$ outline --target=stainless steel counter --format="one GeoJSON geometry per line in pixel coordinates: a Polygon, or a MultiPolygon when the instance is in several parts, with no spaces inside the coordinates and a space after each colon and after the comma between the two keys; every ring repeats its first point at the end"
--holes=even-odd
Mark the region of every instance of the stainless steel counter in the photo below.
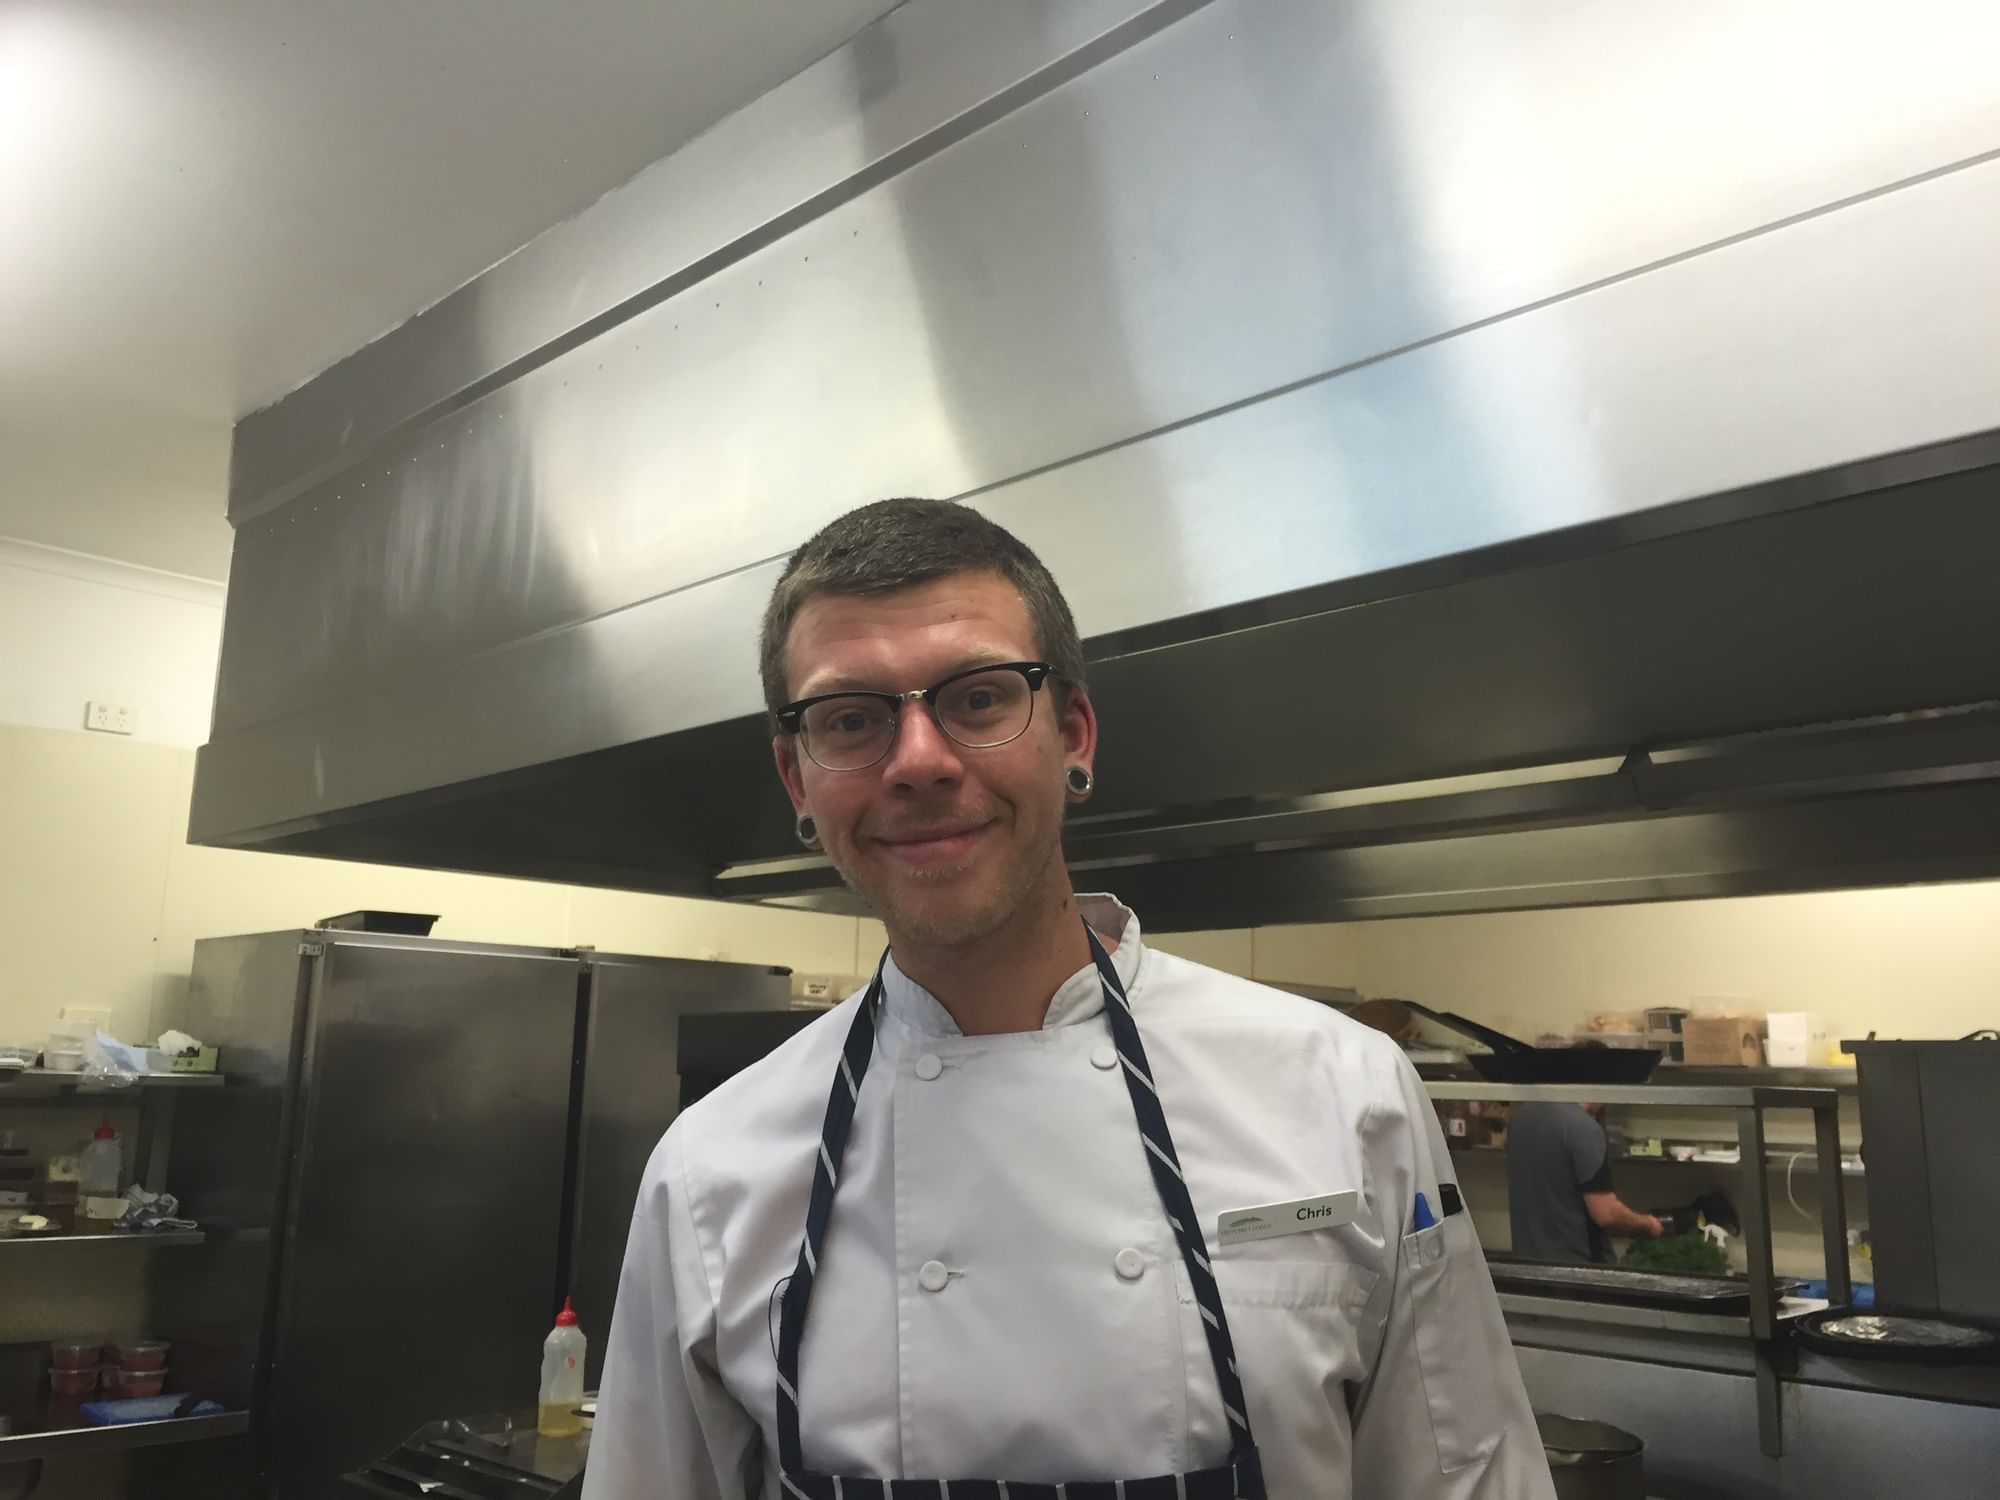
{"type": "Polygon", "coordinates": [[[1783,1455],[1765,1454],[1759,1440],[1755,1384],[1747,1342],[1665,1334],[1610,1339],[1594,1350],[1584,1344],[1590,1333],[1543,1324],[1527,1331],[1542,1342],[1518,1343],[1523,1331],[1510,1316],[1523,1377],[1536,1409],[1607,1421],[1645,1439],[1648,1491],[1677,1500],[1766,1500],[1774,1496],[1874,1497],[1908,1495],[1928,1500],[1991,1500],[1991,1457],[2000,1450],[2000,1391],[1983,1404],[1960,1399],[1977,1381],[1934,1379],[1965,1372],[1923,1371],[1907,1383],[1928,1389],[1897,1390],[1891,1370],[1909,1374],[1915,1367],[1883,1366],[1858,1384],[1858,1361],[1835,1380],[1809,1358],[1783,1384],[1787,1441],[1783,1455]]]}
{"type": "MultiPolygon", "coordinates": [[[[1772,1109],[1809,1109],[1814,1119],[1814,1150],[1819,1170],[1835,1181],[1841,1170],[1838,1112],[1840,1095],[1833,1089],[1733,1081],[1629,1085],[1599,1084],[1509,1084],[1457,1080],[1426,1082],[1426,1090],[1434,1100],[1535,1101],[1640,1105],[1658,1109],[1728,1109],[1734,1117],[1739,1153],[1738,1209],[1748,1264],[1749,1315],[1742,1328],[1728,1330],[1747,1349],[1756,1403],[1759,1450],[1769,1460],[1786,1453],[1784,1379],[1788,1343],[1782,1340],[1771,1232],[1770,1186],[1766,1169],[1765,1112],[1772,1109]]],[[[1833,1191],[1820,1196],[1822,1247],[1829,1298],[1844,1305],[1850,1297],[1844,1196],[1833,1191]]],[[[1580,1317],[1568,1311],[1558,1321],[1604,1322],[1602,1315],[1580,1317]]],[[[1708,1325],[1708,1337],[1723,1335],[1721,1327],[1708,1325]]],[[[1529,1299],[1566,1306],[1564,1299],[1529,1299]]]]}
{"type": "Polygon", "coordinates": [[[533,1409],[429,1423],[393,1451],[347,1475],[344,1482],[352,1491],[407,1500],[410,1495],[437,1492],[482,1500],[568,1500],[579,1492],[592,1433],[588,1424],[573,1438],[548,1438],[537,1433],[537,1414],[533,1409]]]}
{"type": "Polygon", "coordinates": [[[36,1460],[93,1455],[143,1448],[203,1442],[248,1432],[249,1415],[241,1411],[151,1422],[82,1426],[0,1435],[0,1465],[36,1460]]]}

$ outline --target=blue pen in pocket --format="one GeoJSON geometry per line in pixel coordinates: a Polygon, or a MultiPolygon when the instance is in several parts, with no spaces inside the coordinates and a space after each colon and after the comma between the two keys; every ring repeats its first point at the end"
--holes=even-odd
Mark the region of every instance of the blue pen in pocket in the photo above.
{"type": "Polygon", "coordinates": [[[1433,1215],[1425,1195],[1420,1191],[1416,1194],[1413,1218],[1413,1231],[1421,1231],[1433,1227],[1437,1222],[1433,1215]]]}

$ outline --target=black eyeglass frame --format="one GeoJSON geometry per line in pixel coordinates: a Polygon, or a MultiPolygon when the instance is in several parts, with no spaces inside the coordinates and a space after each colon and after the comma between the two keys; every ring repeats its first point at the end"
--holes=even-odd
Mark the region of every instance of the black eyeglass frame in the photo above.
{"type": "Polygon", "coordinates": [[[952,743],[968,749],[994,749],[1019,739],[1033,723],[1035,694],[1055,675],[1053,665],[1045,661],[1015,661],[983,664],[956,672],[925,689],[896,692],[882,690],[852,689],[816,695],[789,703],[778,709],[774,717],[781,732],[799,739],[811,759],[811,745],[803,725],[803,713],[819,704],[853,697],[880,701],[888,707],[896,727],[879,756],[862,766],[828,768],[814,758],[814,764],[835,773],[870,769],[889,756],[899,735],[904,705],[922,699],[936,728],[952,743]],[[1026,680],[1030,697],[1030,712],[1020,729],[1006,739],[982,745],[970,745],[954,736],[938,715],[937,698],[953,684],[969,678],[999,671],[1018,671],[1026,680]]]}

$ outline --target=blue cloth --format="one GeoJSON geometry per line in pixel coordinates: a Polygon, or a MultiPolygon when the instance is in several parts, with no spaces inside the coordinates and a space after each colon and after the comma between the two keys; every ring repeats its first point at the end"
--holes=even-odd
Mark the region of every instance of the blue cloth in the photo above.
{"type": "MultiPolygon", "coordinates": [[[[126,1398],[84,1403],[78,1408],[86,1420],[95,1425],[116,1425],[167,1420],[174,1418],[178,1409],[187,1398],[184,1394],[167,1394],[159,1396],[126,1398]]],[[[225,1409],[215,1402],[203,1399],[187,1416],[208,1416],[222,1413],[225,1409]]]]}
{"type": "MultiPolygon", "coordinates": [[[[1873,1309],[1875,1287],[1869,1282],[1853,1281],[1851,1285],[1851,1296],[1849,1306],[1859,1309],[1873,1309]]],[[[1805,1281],[1800,1284],[1798,1295],[1807,1298],[1826,1299],[1829,1294],[1828,1283],[1822,1279],[1805,1281]]]]}

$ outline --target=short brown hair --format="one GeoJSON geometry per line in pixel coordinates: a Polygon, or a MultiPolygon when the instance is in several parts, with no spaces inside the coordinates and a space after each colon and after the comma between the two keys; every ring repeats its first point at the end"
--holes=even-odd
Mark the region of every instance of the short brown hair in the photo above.
{"type": "Polygon", "coordinates": [[[1001,526],[963,505],[940,500],[897,498],[875,502],[847,512],[819,531],[793,554],[775,586],[763,618],[760,646],[760,669],[766,705],[772,716],[789,700],[785,661],[790,630],[802,605],[812,597],[825,594],[863,596],[900,591],[960,573],[997,572],[1017,589],[1025,605],[1041,658],[1049,662],[1062,689],[1085,687],[1085,663],[1073,615],[1048,569],[1026,545],[1001,526]]]}

